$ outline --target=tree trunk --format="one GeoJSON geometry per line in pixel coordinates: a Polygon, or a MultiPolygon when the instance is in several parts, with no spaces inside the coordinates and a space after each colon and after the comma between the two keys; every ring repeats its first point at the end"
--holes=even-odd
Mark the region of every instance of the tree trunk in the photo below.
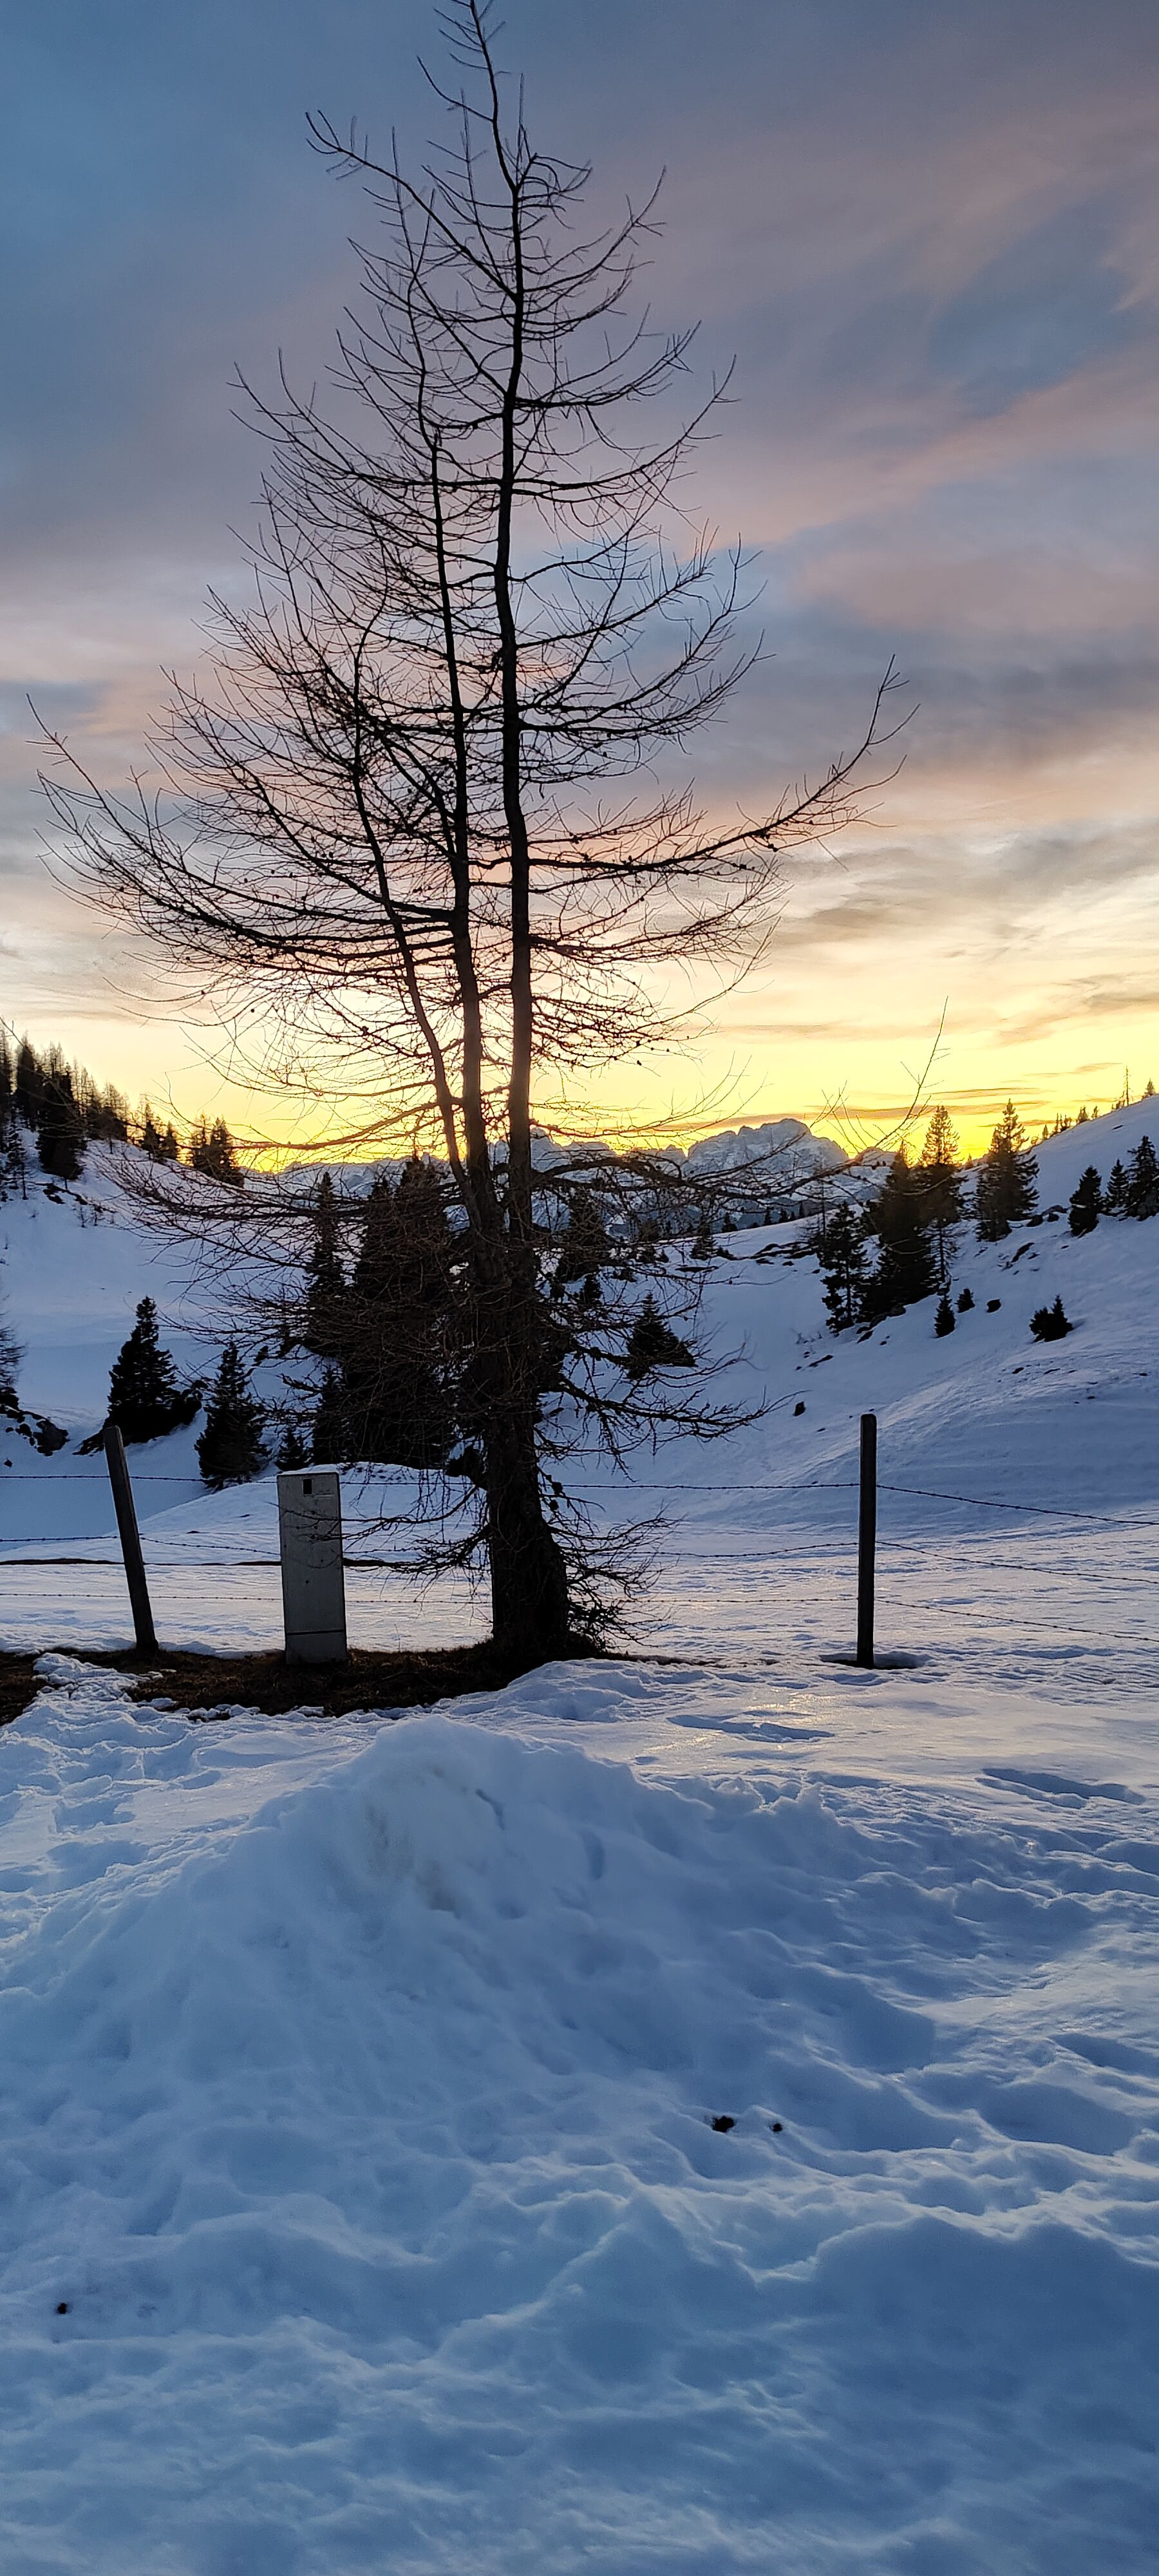
{"type": "Polygon", "coordinates": [[[493,1238],[480,1252],[471,1382],[465,1419],[483,1450],[487,1504],[487,1536],[494,1642],[527,1667],[571,1651],[567,1568],[543,1509],[537,1429],[541,1395],[552,1372],[532,1257],[513,1248],[509,1240],[493,1238]]]}
{"type": "Polygon", "coordinates": [[[545,1519],[540,1495],[533,1411],[511,1411],[491,1426],[487,1444],[488,1543],[494,1640],[499,1647],[529,1664],[550,1660],[570,1651],[567,1578],[563,1555],[545,1519]]]}

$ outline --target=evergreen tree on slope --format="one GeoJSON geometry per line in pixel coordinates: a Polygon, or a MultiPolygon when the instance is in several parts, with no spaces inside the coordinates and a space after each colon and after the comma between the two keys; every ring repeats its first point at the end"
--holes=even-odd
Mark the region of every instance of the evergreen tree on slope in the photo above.
{"type": "Polygon", "coordinates": [[[417,1156],[407,1163],[394,1190],[385,1174],[376,1181],[368,1201],[362,1242],[351,1283],[343,1365],[351,1455],[421,1468],[441,1463],[451,1445],[455,1428],[456,1291],[453,1242],[438,1175],[417,1156]]]}
{"type": "Polygon", "coordinates": [[[314,1214],[314,1239],[307,1272],[306,1309],[304,1344],[315,1356],[334,1361],[344,1347],[346,1280],[340,1255],[337,1197],[329,1173],[324,1171],[318,1186],[314,1214]]]}
{"type": "Polygon", "coordinates": [[[38,1117],[38,1153],[42,1168],[53,1177],[67,1183],[78,1178],[83,1166],[86,1138],[83,1118],[75,1098],[71,1074],[63,1064],[56,1064],[46,1079],[38,1117]]]}
{"type": "Polygon", "coordinates": [[[879,1239],[880,1249],[875,1271],[866,1284],[862,1312],[872,1322],[931,1295],[938,1283],[938,1267],[927,1223],[927,1202],[903,1149],[895,1155],[889,1173],[868,1214],[869,1226],[879,1239]]]}
{"type": "Polygon", "coordinates": [[[863,1226],[851,1208],[843,1206],[837,1210],[828,1227],[821,1267],[830,1330],[836,1334],[861,1320],[867,1269],[867,1259],[863,1226]]]}
{"type": "Polygon", "coordinates": [[[1081,1236],[1095,1230],[1103,1205],[1101,1182],[1098,1170],[1093,1165],[1085,1168],[1069,1201],[1069,1224],[1072,1235],[1081,1236]]]}
{"type": "Polygon", "coordinates": [[[1133,1153],[1127,1179],[1125,1198],[1125,1214],[1137,1218],[1146,1218],[1159,1213],[1159,1161],[1149,1138],[1143,1135],[1133,1153]]]}
{"type": "Polygon", "coordinates": [[[126,1442],[144,1442],[160,1437],[192,1421],[201,1401],[201,1386],[179,1388],[171,1355],[160,1346],[155,1303],[148,1296],[137,1305],[135,1327],[123,1345],[110,1373],[109,1419],[119,1427],[126,1442]]]}
{"type": "Polygon", "coordinates": [[[985,1241],[999,1241],[1032,1212],[1036,1204],[1037,1161],[1028,1148],[1025,1130],[1012,1101],[1008,1101],[979,1171],[976,1192],[976,1211],[979,1237],[985,1241]]]}
{"type": "Polygon", "coordinates": [[[250,1391],[235,1341],[227,1342],[207,1404],[205,1427],[196,1444],[202,1478],[215,1491],[231,1483],[247,1481],[256,1476],[267,1461],[264,1441],[265,1409],[250,1391]]]}
{"type": "Polygon", "coordinates": [[[958,1136],[945,1106],[939,1104],[931,1115],[920,1159],[914,1175],[926,1213],[926,1221],[937,1239],[939,1276],[943,1290],[947,1283],[947,1250],[951,1244],[953,1228],[962,1221],[964,1179],[958,1160],[958,1136]]]}

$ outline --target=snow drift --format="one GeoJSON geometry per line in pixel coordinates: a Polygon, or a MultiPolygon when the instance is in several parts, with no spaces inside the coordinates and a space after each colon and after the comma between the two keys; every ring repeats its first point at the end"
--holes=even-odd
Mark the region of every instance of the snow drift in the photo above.
{"type": "Polygon", "coordinates": [[[1083,2576],[1106,2559],[1141,2576],[1153,2548],[1159,2347],[1159,2060],[1147,2020],[1159,1861],[1154,1800],[1129,1780],[997,1765],[936,1790],[818,1768],[808,1737],[736,1768],[665,1779],[592,1751],[643,1707],[672,1699],[672,1676],[547,1671],[455,1721],[437,1714],[392,1726],[202,1727],[125,1703],[118,1681],[59,1660],[34,1711],[3,1740],[9,1980],[3,2002],[6,2339],[0,2424],[11,2566],[72,2576],[345,2576],[361,2569],[486,2576],[669,2576],[731,2569],[1083,2576]]]}

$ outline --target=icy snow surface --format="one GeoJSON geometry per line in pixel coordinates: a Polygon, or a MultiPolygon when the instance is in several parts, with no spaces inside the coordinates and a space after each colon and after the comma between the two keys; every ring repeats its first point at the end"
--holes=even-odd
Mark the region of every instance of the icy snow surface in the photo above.
{"type": "MultiPolygon", "coordinates": [[[[45,1648],[37,1704],[0,1736],[3,2373],[0,2410],[7,2576],[948,2576],[1153,2576],[1159,2520],[1159,1726],[1156,1715],[1157,1221],[1072,1240],[1062,1224],[959,1255],[977,1307],[939,1344],[926,1306],[860,1343],[823,1332],[816,1271],[739,1236],[710,1281],[705,1324],[778,1409],[734,1441],[649,1464],[642,1493],[674,1513],[639,1658],[558,1668],[428,1715],[190,1723],[83,1659],[126,1632],[101,1483],[11,1450],[2,1642],[45,1648]],[[865,1676],[827,1658],[851,1636],[854,1431],[867,1403],[882,1419],[882,1637],[911,1662],[865,1676]],[[1060,1292],[1079,1329],[1046,1352],[1028,1341],[1030,1307],[1060,1292]]],[[[133,1454],[162,1638],[230,1647],[278,1635],[272,1482],[207,1499],[174,1441],[133,1454]],[[152,1510],[143,1470],[181,1479],[168,1510],[152,1510]]],[[[21,1393],[82,1431],[99,1417],[104,1371],[144,1286],[141,1245],[115,1213],[83,1237],[108,1313],[90,1325],[77,1281],[19,1235],[79,1227],[73,1211],[8,1209],[7,1292],[27,1358],[21,1393]]],[[[376,1522],[379,1480],[345,1479],[353,1632],[368,1643],[468,1635],[479,1614],[464,1593],[417,1599],[376,1522]]],[[[1105,1120],[1043,1151],[1043,1203],[1111,1156],[1105,1120]]],[[[172,1341],[194,1293],[157,1277],[172,1341]]]]}

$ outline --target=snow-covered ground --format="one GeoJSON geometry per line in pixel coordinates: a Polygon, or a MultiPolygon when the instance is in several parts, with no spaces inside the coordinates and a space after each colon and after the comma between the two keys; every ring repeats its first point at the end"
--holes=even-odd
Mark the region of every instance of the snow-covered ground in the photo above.
{"type": "Polygon", "coordinates": [[[1093,1708],[892,1677],[628,1665],[547,1670],[500,1695],[411,1720],[203,1724],[126,1703],[119,1682],[59,1659],[35,1708],[4,1741],[3,2260],[9,2313],[0,2387],[8,2568],[107,2576],[342,2576],[349,2570],[661,2576],[678,2569],[1070,2576],[1154,2567],[1159,2407],[1159,2051],[1155,2043],[1159,1758],[1154,1702],[1117,1696],[1093,1708]]]}
{"type": "MultiPolygon", "coordinates": [[[[5,2339],[0,2375],[7,2576],[676,2576],[1032,2576],[1151,2575],[1159,2517],[1159,1720],[1155,1690],[1159,1430],[1155,1220],[1072,1240],[1063,1221],[959,1257],[977,1304],[941,1342],[925,1305],[864,1341],[825,1334],[815,1266],[781,1260],[775,1236],[736,1237],[708,1286],[706,1324],[777,1408],[729,1443],[651,1460],[629,1513],[667,1499],[672,1518],[637,1654],[555,1669],[430,1715],[189,1723],[83,1659],[128,1632],[98,1461],[12,1456],[0,1643],[49,1648],[37,1704],[0,1738],[5,2339]],[[830,1659],[852,1640],[855,1422],[872,1405],[881,1417],[881,1638],[910,1662],[864,1675],[830,1659]],[[1053,1349],[1030,1342],[1029,1311],[1059,1292],[1078,1329],[1053,1349]]],[[[30,1298],[11,1203],[6,1291],[26,1358],[20,1392],[80,1433],[100,1417],[106,1365],[148,1286],[203,1368],[196,1299],[113,1211],[98,1227],[40,1206],[38,1227],[75,1230],[88,1282],[44,1254],[30,1298]]],[[[162,1639],[232,1647],[278,1638],[272,1483],[201,1496],[176,1441],[132,1453],[162,1639]]],[[[378,1482],[351,1476],[345,1493],[354,1638],[380,1645],[472,1633],[466,1593],[415,1595],[378,1523],[378,1482]]],[[[1043,1206],[1158,1127],[1152,1102],[1041,1149],[1043,1206]]]]}

